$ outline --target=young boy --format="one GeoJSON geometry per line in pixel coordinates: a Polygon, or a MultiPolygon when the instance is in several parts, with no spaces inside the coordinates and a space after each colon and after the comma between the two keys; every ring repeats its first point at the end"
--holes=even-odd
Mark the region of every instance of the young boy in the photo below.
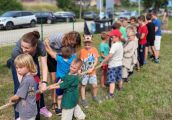
{"type": "Polygon", "coordinates": [[[139,47],[138,53],[138,57],[141,68],[146,62],[145,59],[145,46],[147,42],[147,38],[146,40],[148,31],[147,28],[145,18],[146,17],[142,15],[138,17],[138,21],[139,25],[138,32],[140,36],[139,41],[139,46],[138,49],[139,47]]]}
{"type": "Polygon", "coordinates": [[[78,104],[79,96],[79,91],[78,87],[79,83],[79,76],[77,75],[78,71],[80,68],[82,64],[82,61],[79,59],[75,59],[70,66],[70,71],[68,75],[66,75],[62,78],[60,78],[64,81],[58,86],[58,88],[63,89],[64,93],[63,92],[62,103],[62,119],[60,120],[72,120],[74,114],[74,117],[78,120],[83,120],[85,119],[85,115],[78,104]]]}
{"type": "Polygon", "coordinates": [[[146,18],[148,23],[147,24],[148,33],[147,36],[147,42],[145,50],[146,55],[145,53],[146,58],[148,56],[149,46],[151,48],[151,52],[155,59],[156,58],[157,58],[155,49],[154,45],[155,35],[155,26],[153,22],[152,23],[152,18],[151,14],[147,14],[146,18]]]}
{"type": "Polygon", "coordinates": [[[32,57],[28,54],[22,54],[18,56],[17,56],[14,62],[16,67],[17,74],[22,76],[22,79],[20,83],[19,89],[18,89],[16,94],[10,98],[10,102],[14,102],[17,103],[16,110],[18,113],[19,111],[19,116],[20,120],[35,120],[36,116],[38,112],[37,111],[36,96],[36,92],[37,84],[34,79],[33,74],[36,74],[37,70],[34,62],[32,57]]]}
{"type": "Polygon", "coordinates": [[[108,96],[106,96],[107,99],[112,98],[114,96],[115,84],[117,82],[119,82],[119,89],[122,89],[122,67],[123,51],[123,46],[121,41],[120,40],[121,36],[122,36],[120,31],[118,30],[114,30],[109,33],[110,38],[111,36],[112,38],[113,43],[108,56],[106,57],[102,63],[102,64],[106,64],[108,62],[107,80],[107,82],[109,85],[109,92],[108,96]]]}
{"type": "Polygon", "coordinates": [[[85,35],[84,38],[84,47],[85,48],[81,49],[80,56],[81,61],[82,59],[83,64],[81,68],[81,72],[88,71],[88,74],[86,74],[82,76],[81,89],[81,103],[84,108],[88,108],[88,104],[86,100],[85,94],[85,90],[87,83],[91,84],[93,89],[93,100],[99,103],[101,102],[97,97],[97,93],[98,89],[97,86],[97,82],[96,71],[94,70],[96,65],[97,65],[98,61],[98,52],[96,48],[92,47],[92,36],[88,35],[85,35]]]}
{"type": "Polygon", "coordinates": [[[161,23],[160,19],[158,19],[156,11],[153,11],[152,14],[152,18],[153,20],[152,21],[155,25],[155,38],[154,45],[156,53],[156,57],[154,62],[156,63],[160,63],[160,58],[159,60],[160,52],[160,48],[162,35],[161,30],[161,23]]]}
{"type": "MultiPolygon", "coordinates": [[[[74,53],[72,56],[72,49],[69,47],[62,47],[61,50],[62,55],[59,55],[51,49],[48,42],[50,41],[47,38],[45,41],[45,46],[47,51],[49,55],[57,61],[56,72],[56,82],[57,82],[63,77],[67,74],[69,73],[69,69],[72,62],[76,57],[76,56],[74,53]]],[[[56,88],[57,100],[58,106],[56,110],[56,114],[60,116],[62,112],[61,109],[61,102],[62,100],[63,90],[62,90],[58,88],[57,90],[56,88]]]]}
{"type": "MultiPolygon", "coordinates": [[[[108,41],[108,37],[109,38],[107,33],[103,32],[101,34],[102,43],[101,41],[100,45],[100,49],[99,47],[100,51],[100,58],[99,60],[101,63],[108,54],[109,52],[109,45],[107,41],[108,41]]],[[[108,68],[107,64],[106,64],[102,66],[101,69],[102,72],[101,77],[101,86],[104,87],[105,87],[106,73],[107,75],[107,68],[108,68]]]]}

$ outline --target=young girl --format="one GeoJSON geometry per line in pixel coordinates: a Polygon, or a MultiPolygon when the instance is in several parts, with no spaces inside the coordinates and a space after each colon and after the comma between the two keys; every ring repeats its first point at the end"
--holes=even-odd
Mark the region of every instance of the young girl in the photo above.
{"type": "MultiPolygon", "coordinates": [[[[100,58],[99,60],[101,63],[108,54],[109,52],[109,46],[107,41],[108,37],[108,35],[104,32],[101,33],[102,42],[100,44],[100,58]]],[[[103,65],[101,68],[102,72],[101,77],[101,86],[104,87],[105,87],[105,83],[107,71],[108,66],[107,65],[107,64],[103,65]]]]}
{"type": "Polygon", "coordinates": [[[17,56],[14,62],[15,66],[16,66],[16,70],[18,75],[22,76],[22,79],[21,79],[19,88],[16,93],[15,95],[10,98],[10,102],[14,102],[17,103],[16,110],[18,113],[19,111],[19,116],[20,120],[35,120],[37,113],[36,95],[36,92],[37,84],[34,79],[33,74],[34,76],[37,72],[37,69],[33,60],[31,56],[32,55],[26,54],[22,54],[18,56],[17,56]]]}
{"type": "MultiPolygon", "coordinates": [[[[62,47],[61,50],[61,54],[63,55],[58,55],[57,53],[53,51],[49,45],[49,41],[48,37],[45,41],[45,44],[46,50],[51,57],[57,61],[56,72],[56,82],[57,82],[63,77],[67,74],[69,73],[70,63],[71,65],[72,61],[76,58],[76,56],[74,53],[72,56],[72,51],[71,47],[62,47]]],[[[63,91],[60,89],[56,89],[57,98],[58,108],[56,109],[56,113],[57,115],[61,115],[62,111],[61,110],[61,103],[63,91]]]]}

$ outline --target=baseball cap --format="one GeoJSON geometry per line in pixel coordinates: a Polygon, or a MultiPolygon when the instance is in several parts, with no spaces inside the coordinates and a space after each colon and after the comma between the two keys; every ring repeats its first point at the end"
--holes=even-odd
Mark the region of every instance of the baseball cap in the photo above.
{"type": "Polygon", "coordinates": [[[120,38],[122,35],[120,31],[116,29],[114,30],[113,30],[109,32],[109,36],[116,36],[120,38]]]}

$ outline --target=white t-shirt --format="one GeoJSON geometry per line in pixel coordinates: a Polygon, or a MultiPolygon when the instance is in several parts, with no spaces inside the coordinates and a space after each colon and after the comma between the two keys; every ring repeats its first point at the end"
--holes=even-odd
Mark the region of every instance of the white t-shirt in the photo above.
{"type": "Polygon", "coordinates": [[[112,57],[109,61],[108,64],[108,68],[116,67],[121,66],[122,66],[123,52],[123,47],[121,42],[115,42],[117,43],[113,43],[112,45],[109,53],[114,55],[112,57]]]}

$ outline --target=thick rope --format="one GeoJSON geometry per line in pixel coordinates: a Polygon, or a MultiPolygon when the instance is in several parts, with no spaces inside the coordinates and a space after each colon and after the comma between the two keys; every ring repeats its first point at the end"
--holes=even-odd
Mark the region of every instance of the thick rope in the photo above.
{"type": "MultiPolygon", "coordinates": [[[[57,86],[62,83],[62,81],[58,81],[60,82],[47,86],[46,92],[47,91],[51,89],[55,89],[56,87],[57,86]]],[[[0,106],[0,111],[5,109],[15,104],[15,102],[10,102],[4,105],[0,106]]],[[[37,90],[36,93],[43,93],[39,90],[37,90]]]]}
{"type": "MultiPolygon", "coordinates": [[[[83,72],[82,71],[81,75],[88,74],[90,72],[88,70],[83,72]]],[[[99,69],[102,65],[103,64],[98,64],[100,65],[96,66],[94,70],[99,69]]]]}

